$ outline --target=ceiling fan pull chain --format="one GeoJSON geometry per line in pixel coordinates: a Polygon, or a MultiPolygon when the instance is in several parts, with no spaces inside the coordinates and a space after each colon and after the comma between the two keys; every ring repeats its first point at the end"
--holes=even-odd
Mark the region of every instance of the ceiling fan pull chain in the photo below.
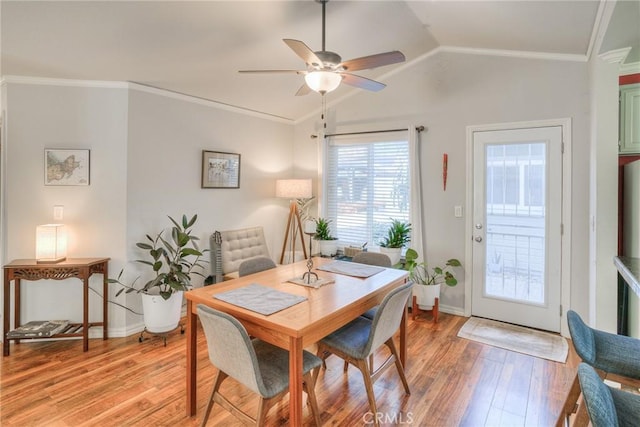
{"type": "Polygon", "coordinates": [[[326,134],[327,123],[326,122],[326,95],[324,94],[323,93],[321,97],[322,101],[322,109],[321,118],[323,122],[323,130],[325,131],[324,133],[326,134]]]}

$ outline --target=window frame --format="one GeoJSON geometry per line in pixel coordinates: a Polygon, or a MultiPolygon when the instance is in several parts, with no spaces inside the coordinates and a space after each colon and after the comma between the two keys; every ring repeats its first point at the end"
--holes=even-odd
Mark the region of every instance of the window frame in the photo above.
{"type": "MultiPolygon", "coordinates": [[[[409,222],[411,217],[411,185],[412,181],[411,172],[411,144],[408,133],[404,130],[385,133],[373,133],[353,135],[334,135],[325,137],[322,145],[321,166],[318,170],[321,170],[321,195],[319,199],[320,203],[318,211],[320,216],[331,219],[333,223],[332,231],[340,241],[340,246],[355,245],[361,245],[366,242],[368,248],[378,248],[381,237],[386,231],[392,219],[398,219],[409,222]],[[345,235],[339,231],[339,214],[331,212],[330,200],[333,189],[337,189],[337,183],[330,183],[329,180],[335,175],[337,180],[337,173],[331,172],[330,151],[337,146],[365,146],[369,144],[384,143],[399,143],[406,145],[403,149],[406,154],[403,159],[404,175],[403,184],[406,188],[404,202],[405,207],[402,214],[393,213],[378,214],[367,214],[371,219],[366,219],[367,235],[366,241],[353,239],[353,235],[345,235]],[[376,220],[380,225],[380,230],[376,231],[376,220]],[[378,220],[384,216],[386,220],[382,221],[378,220]]],[[[370,190],[372,175],[368,175],[366,192],[370,190]]],[[[367,210],[369,210],[371,201],[367,199],[367,210]]],[[[390,195],[389,199],[394,198],[390,195]]]]}

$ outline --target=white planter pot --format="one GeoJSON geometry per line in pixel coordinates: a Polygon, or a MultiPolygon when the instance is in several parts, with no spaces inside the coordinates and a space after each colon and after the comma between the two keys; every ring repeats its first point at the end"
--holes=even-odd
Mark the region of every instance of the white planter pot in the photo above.
{"type": "Polygon", "coordinates": [[[386,254],[390,258],[392,266],[393,265],[397,264],[400,260],[401,256],[402,248],[392,248],[380,247],[380,252],[386,254]]]}
{"type": "Polygon", "coordinates": [[[338,240],[316,240],[320,254],[323,256],[332,256],[336,255],[337,251],[338,244],[338,240]]]}
{"type": "Polygon", "coordinates": [[[170,331],[178,327],[181,316],[181,312],[183,297],[183,291],[179,291],[173,293],[168,300],[163,299],[160,295],[141,294],[142,300],[145,328],[148,332],[155,333],[162,333],[170,331]]]}
{"type": "Polygon", "coordinates": [[[427,285],[414,284],[413,289],[413,294],[416,296],[418,307],[423,310],[431,310],[435,302],[435,298],[439,298],[441,284],[425,286],[427,285]]]}

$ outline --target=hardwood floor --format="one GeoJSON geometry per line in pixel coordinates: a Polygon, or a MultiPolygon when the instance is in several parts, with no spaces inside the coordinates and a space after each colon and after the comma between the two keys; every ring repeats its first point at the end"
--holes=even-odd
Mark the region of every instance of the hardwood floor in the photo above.
{"type": "MultiPolygon", "coordinates": [[[[12,343],[11,355],[0,360],[0,426],[194,426],[199,424],[212,383],[214,369],[209,363],[203,334],[199,335],[198,415],[190,419],[185,414],[185,337],[176,332],[170,335],[164,348],[162,339],[153,337],[139,344],[137,336],[104,340],[92,339],[88,353],[83,353],[81,341],[24,342],[18,345],[12,343]]],[[[393,368],[387,370],[374,386],[383,425],[444,426],[553,426],[575,373],[579,360],[572,347],[566,364],[547,361],[458,338],[456,334],[467,318],[441,314],[439,324],[409,321],[409,345],[406,372],[412,395],[406,396],[393,368]]],[[[333,356],[327,359],[327,370],[320,373],[316,389],[323,424],[338,426],[369,425],[368,404],[360,372],[352,366],[344,375],[342,361],[333,356]]],[[[242,406],[253,414],[257,408],[255,396],[231,380],[227,380],[222,389],[234,392],[242,406]]],[[[208,426],[234,426],[241,423],[215,404],[208,426]]],[[[269,412],[269,425],[287,425],[288,407],[286,399],[269,412]]],[[[312,423],[309,410],[305,406],[305,422],[312,423]]],[[[378,354],[379,363],[387,354],[378,354]]]]}

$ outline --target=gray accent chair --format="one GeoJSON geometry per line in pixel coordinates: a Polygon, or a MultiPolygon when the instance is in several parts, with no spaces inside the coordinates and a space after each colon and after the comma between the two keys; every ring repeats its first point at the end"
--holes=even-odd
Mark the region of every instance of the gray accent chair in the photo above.
{"type": "MultiPolygon", "coordinates": [[[[388,255],[382,253],[372,252],[360,252],[352,258],[352,262],[363,264],[385,267],[392,267],[391,261],[388,255]]],[[[374,307],[361,315],[371,320],[374,318],[377,308],[378,307],[374,307]]]]}
{"type": "Polygon", "coordinates": [[[275,268],[276,266],[275,262],[271,258],[265,257],[257,257],[244,261],[240,264],[238,272],[240,277],[275,268]]]}
{"type": "MultiPolygon", "coordinates": [[[[245,424],[263,426],[269,409],[289,392],[289,352],[258,339],[251,339],[242,324],[235,318],[227,314],[203,305],[198,305],[197,310],[206,338],[210,361],[218,370],[202,421],[200,426],[205,426],[214,403],[217,403],[234,415],[245,424]],[[253,418],[233,404],[229,399],[220,393],[220,386],[227,377],[232,378],[260,396],[257,417],[253,418]]],[[[312,371],[321,367],[322,360],[309,352],[303,351],[303,384],[316,425],[320,425],[319,413],[314,388],[317,375],[312,375],[312,371]]]]}
{"type": "Polygon", "coordinates": [[[601,378],[591,366],[583,362],[578,366],[578,374],[580,386],[591,424],[595,427],[637,427],[640,423],[640,395],[612,388],[604,384],[601,378]]]}
{"type": "MultiPolygon", "coordinates": [[[[640,387],[640,340],[625,336],[605,332],[594,329],[585,324],[578,314],[570,309],[567,313],[567,319],[570,333],[576,352],[583,362],[598,370],[601,377],[634,387],[640,387]]],[[[588,424],[587,413],[583,405],[577,405],[581,390],[577,373],[564,404],[562,411],[556,423],[557,427],[564,426],[571,414],[576,413],[576,417],[572,425],[580,426],[588,424]]]]}
{"type": "MultiPolygon", "coordinates": [[[[329,354],[334,354],[357,367],[362,373],[368,398],[371,413],[378,414],[373,388],[373,384],[379,377],[383,371],[394,363],[407,395],[411,393],[408,384],[393,338],[400,325],[402,318],[406,315],[407,303],[411,294],[413,283],[409,282],[388,293],[380,304],[373,321],[361,316],[352,321],[319,341],[317,355],[324,360],[329,354]],[[367,360],[381,345],[386,345],[391,353],[387,359],[373,373],[367,360]]],[[[379,426],[377,417],[373,416],[374,425],[379,426]]]]}
{"type": "Polygon", "coordinates": [[[258,226],[247,228],[234,230],[216,231],[210,236],[210,251],[211,283],[217,283],[239,277],[238,271],[241,263],[246,260],[257,257],[265,257],[270,258],[269,252],[264,235],[263,227],[258,226]]]}

